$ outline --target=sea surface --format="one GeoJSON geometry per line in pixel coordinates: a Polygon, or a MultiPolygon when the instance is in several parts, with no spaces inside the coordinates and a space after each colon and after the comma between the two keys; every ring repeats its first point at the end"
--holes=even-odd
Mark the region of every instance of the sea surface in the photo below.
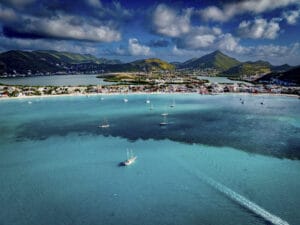
{"type": "Polygon", "coordinates": [[[110,84],[112,83],[103,81],[103,78],[98,78],[94,75],[83,74],[81,75],[58,75],[46,76],[24,77],[4,78],[0,78],[0,83],[10,85],[23,85],[42,86],[68,86],[89,85],[101,85],[110,84]]]}
{"type": "Polygon", "coordinates": [[[300,225],[300,99],[288,97],[242,95],[235,94],[206,96],[191,94],[187,95],[137,95],[93,96],[89,97],[83,96],[0,100],[0,225],[61,225],[154,225],[250,225],[283,224],[300,225]],[[118,164],[126,159],[126,149],[132,149],[137,158],[136,163],[124,168],[118,164]],[[106,119],[111,126],[108,128],[98,128],[106,119]],[[162,121],[168,122],[168,126],[159,126],[162,121]],[[169,113],[165,120],[161,113],[169,113]],[[147,98],[152,103],[146,104],[147,98]],[[127,104],[122,100],[128,98],[127,104]],[[175,107],[169,107],[174,103],[175,107]]]}

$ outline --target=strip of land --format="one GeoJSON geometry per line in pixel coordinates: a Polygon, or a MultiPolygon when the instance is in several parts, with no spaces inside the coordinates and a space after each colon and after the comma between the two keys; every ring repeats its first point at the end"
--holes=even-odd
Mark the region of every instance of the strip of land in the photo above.
{"type": "Polygon", "coordinates": [[[182,94],[189,93],[208,94],[237,93],[284,95],[300,96],[300,86],[295,86],[289,87],[274,85],[253,84],[237,83],[233,84],[217,83],[213,83],[205,81],[195,81],[191,82],[185,82],[169,83],[147,84],[125,84],[99,85],[77,86],[22,86],[0,85],[0,99],[15,98],[40,97],[59,96],[95,95],[100,94],[134,94],[132,93],[141,94],[157,94],[168,93],[166,94],[175,93],[182,94]]]}

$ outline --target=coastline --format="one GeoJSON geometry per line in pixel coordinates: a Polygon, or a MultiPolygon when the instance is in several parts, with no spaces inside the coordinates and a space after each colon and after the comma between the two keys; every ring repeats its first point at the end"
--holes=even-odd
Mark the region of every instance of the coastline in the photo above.
{"type": "Polygon", "coordinates": [[[65,97],[85,97],[104,96],[129,95],[188,95],[197,94],[200,96],[226,95],[230,95],[255,96],[261,96],[286,97],[299,98],[300,96],[299,96],[295,94],[285,94],[263,93],[255,93],[233,92],[220,93],[206,94],[201,94],[193,92],[134,92],[126,93],[120,92],[116,92],[114,93],[102,93],[80,94],[70,94],[48,95],[38,95],[26,96],[10,97],[6,96],[4,97],[0,97],[0,101],[3,100],[11,100],[32,99],[46,98],[65,97]]]}

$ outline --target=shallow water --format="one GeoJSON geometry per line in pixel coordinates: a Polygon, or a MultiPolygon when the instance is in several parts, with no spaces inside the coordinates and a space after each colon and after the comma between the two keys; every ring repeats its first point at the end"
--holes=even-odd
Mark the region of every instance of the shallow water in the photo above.
{"type": "Polygon", "coordinates": [[[124,96],[106,96],[101,102],[100,97],[69,97],[34,99],[28,105],[28,100],[5,100],[0,102],[0,209],[0,224],[74,224],[201,224],[205,225],[232,224],[271,224],[255,212],[247,209],[210,183],[211,180],[237,193],[290,224],[300,224],[300,198],[299,127],[300,115],[299,100],[293,98],[232,95],[209,96],[191,95],[154,95],[148,96],[154,108],[144,102],[148,97],[141,95],[129,95],[127,104],[123,102],[124,96]],[[126,158],[126,148],[132,148],[139,159],[130,167],[119,167],[118,164],[126,158]],[[164,112],[169,113],[168,118],[169,126],[159,127],[164,112]],[[102,129],[97,127],[105,118],[110,122],[110,128],[102,129]],[[173,109],[169,107],[174,98],[176,105],[173,109]],[[240,97],[245,101],[244,105],[240,103],[240,97]]]}

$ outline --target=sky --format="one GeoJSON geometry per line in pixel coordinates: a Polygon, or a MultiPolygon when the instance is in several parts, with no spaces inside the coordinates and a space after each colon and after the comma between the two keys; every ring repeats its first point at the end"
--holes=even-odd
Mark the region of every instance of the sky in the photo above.
{"type": "Polygon", "coordinates": [[[200,57],[215,50],[219,50],[242,61],[252,61],[263,60],[268,61],[275,65],[279,65],[287,63],[291,65],[300,65],[300,0],[240,0],[236,1],[214,0],[201,0],[181,1],[119,0],[113,1],[97,0],[0,0],[0,52],[11,50],[52,50],[74,52],[112,59],[119,59],[124,62],[147,58],[159,58],[171,62],[177,61],[182,62],[195,57],[200,57]]]}

